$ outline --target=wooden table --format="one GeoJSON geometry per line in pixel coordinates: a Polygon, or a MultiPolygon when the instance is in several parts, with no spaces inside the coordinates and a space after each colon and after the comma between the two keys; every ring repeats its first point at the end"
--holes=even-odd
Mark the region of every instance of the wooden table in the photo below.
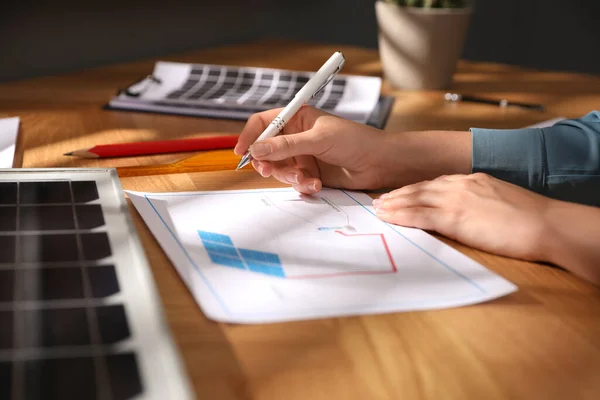
{"type": "MultiPolygon", "coordinates": [[[[559,269],[494,256],[445,241],[519,286],[519,292],[485,304],[455,309],[264,325],[242,326],[216,323],[206,319],[135,210],[131,210],[151,265],[172,331],[199,399],[499,399],[516,398],[533,399],[600,398],[600,290],[559,269]]],[[[100,108],[119,89],[151,71],[155,59],[55,76],[0,84],[0,116],[21,116],[22,122],[15,166],[32,167],[81,167],[141,165],[178,160],[189,155],[170,155],[112,160],[80,160],[61,156],[64,152],[104,142],[191,137],[208,132],[238,133],[243,122],[105,111],[100,108]]],[[[453,91],[546,104],[548,111],[543,113],[473,104],[445,105],[442,92],[385,91],[398,96],[387,131],[426,129],[467,129],[471,127],[514,128],[559,116],[578,117],[600,105],[600,78],[563,73],[540,72],[493,64],[460,62],[453,91]]],[[[167,60],[314,70],[337,48],[349,58],[343,72],[380,76],[381,68],[376,51],[342,46],[328,46],[283,42],[262,43],[206,50],[171,57],[167,60]]],[[[156,191],[174,191],[274,187],[280,184],[251,172],[211,172],[122,178],[125,189],[156,191]]]]}

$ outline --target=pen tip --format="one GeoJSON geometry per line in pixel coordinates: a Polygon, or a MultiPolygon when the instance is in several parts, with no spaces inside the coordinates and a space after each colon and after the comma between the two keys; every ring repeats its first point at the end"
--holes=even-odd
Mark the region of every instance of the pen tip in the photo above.
{"type": "Polygon", "coordinates": [[[64,156],[72,156],[73,154],[73,152],[67,152],[69,153],[64,153],[64,156]]]}
{"type": "Polygon", "coordinates": [[[238,170],[246,166],[250,162],[250,158],[249,154],[245,154],[239,162],[237,166],[236,170],[238,170]]]}

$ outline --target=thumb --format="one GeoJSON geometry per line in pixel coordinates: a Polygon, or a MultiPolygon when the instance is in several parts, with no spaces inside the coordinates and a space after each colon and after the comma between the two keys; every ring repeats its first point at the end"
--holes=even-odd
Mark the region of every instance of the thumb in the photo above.
{"type": "Polygon", "coordinates": [[[327,135],[319,135],[313,129],[295,134],[281,135],[257,142],[250,147],[251,156],[257,160],[280,161],[292,157],[302,155],[315,155],[324,152],[328,146],[326,142],[327,135]]]}

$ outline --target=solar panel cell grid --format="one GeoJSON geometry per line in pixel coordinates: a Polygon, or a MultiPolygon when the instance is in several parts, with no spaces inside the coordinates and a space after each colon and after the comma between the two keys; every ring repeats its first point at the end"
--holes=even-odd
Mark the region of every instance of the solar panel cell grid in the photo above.
{"type": "Polygon", "coordinates": [[[135,353],[123,353],[109,347],[132,338],[126,307],[122,304],[103,304],[98,301],[120,293],[120,286],[114,265],[102,262],[111,258],[112,254],[101,204],[86,204],[100,199],[95,181],[0,182],[0,400],[9,400],[15,395],[21,399],[128,399],[144,392],[135,353]]]}

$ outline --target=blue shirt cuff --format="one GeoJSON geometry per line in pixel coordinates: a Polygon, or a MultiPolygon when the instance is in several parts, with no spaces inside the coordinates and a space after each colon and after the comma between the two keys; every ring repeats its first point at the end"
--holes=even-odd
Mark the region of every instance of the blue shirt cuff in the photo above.
{"type": "Polygon", "coordinates": [[[489,129],[471,128],[472,138],[472,172],[482,172],[537,192],[543,192],[545,185],[546,168],[544,136],[540,128],[513,129],[489,129]]]}

